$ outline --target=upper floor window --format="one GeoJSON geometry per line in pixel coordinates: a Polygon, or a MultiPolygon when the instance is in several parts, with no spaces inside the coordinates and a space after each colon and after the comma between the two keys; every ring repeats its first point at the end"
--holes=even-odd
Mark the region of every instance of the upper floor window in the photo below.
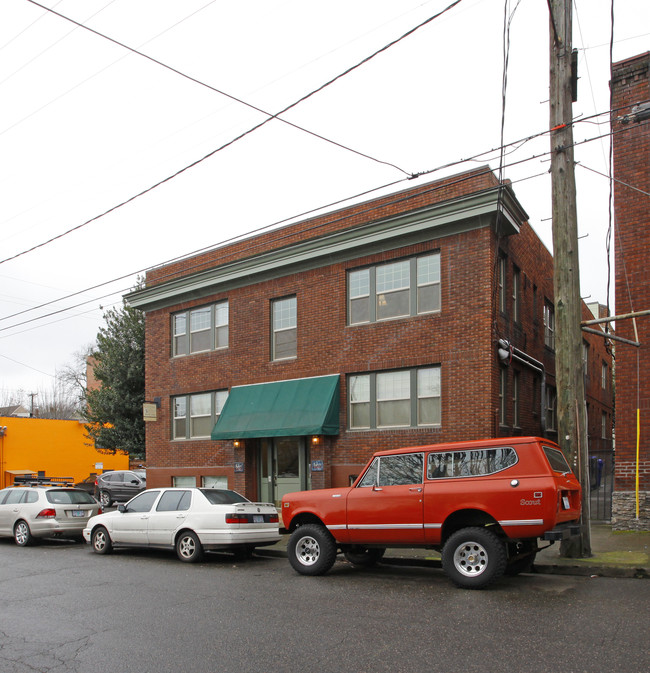
{"type": "Polygon", "coordinates": [[[211,305],[172,315],[172,331],[173,355],[178,356],[224,348],[228,348],[229,313],[228,300],[211,305]]]}
{"type": "Polygon", "coordinates": [[[440,253],[435,253],[348,272],[348,324],[359,324],[416,315],[440,310],[440,253]]]}
{"type": "Polygon", "coordinates": [[[297,298],[293,296],[272,301],[271,309],[272,335],[272,360],[279,360],[297,357],[297,298]]]}
{"type": "Polygon", "coordinates": [[[221,413],[228,396],[227,390],[209,392],[179,396],[172,398],[173,418],[172,439],[209,438],[212,430],[221,413]]]}
{"type": "Polygon", "coordinates": [[[498,259],[498,295],[499,311],[504,314],[506,310],[506,258],[501,254],[498,259]]]}
{"type": "Polygon", "coordinates": [[[521,272],[518,267],[514,266],[513,271],[512,299],[513,303],[513,320],[516,324],[521,322],[521,272]]]}
{"type": "Polygon", "coordinates": [[[549,302],[545,300],[544,307],[544,326],[545,344],[549,349],[554,349],[555,345],[555,325],[554,306],[549,302]]]}
{"type": "Polygon", "coordinates": [[[608,386],[608,373],[609,369],[607,364],[603,362],[602,364],[601,371],[601,389],[606,390],[608,386]]]}
{"type": "Polygon", "coordinates": [[[557,396],[555,387],[547,386],[546,391],[545,409],[546,417],[546,431],[556,431],[556,402],[557,396]]]}
{"type": "Polygon", "coordinates": [[[432,426],[439,426],[441,422],[441,397],[440,366],[353,375],[348,378],[349,428],[356,429],[432,426]]]}

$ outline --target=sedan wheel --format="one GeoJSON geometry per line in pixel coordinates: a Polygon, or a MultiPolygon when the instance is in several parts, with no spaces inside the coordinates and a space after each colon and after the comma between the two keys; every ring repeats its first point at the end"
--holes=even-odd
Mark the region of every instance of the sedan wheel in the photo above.
{"type": "Polygon", "coordinates": [[[107,530],[102,525],[92,532],[91,541],[93,551],[99,554],[109,554],[112,550],[112,543],[107,530]]]}
{"type": "Polygon", "coordinates": [[[200,561],[203,556],[203,550],[199,539],[196,534],[191,531],[185,531],[177,537],[176,548],[177,556],[181,561],[191,563],[200,561]]]}
{"type": "Polygon", "coordinates": [[[22,546],[28,546],[33,544],[34,538],[28,525],[25,521],[21,520],[16,523],[14,530],[14,538],[17,545],[22,546]]]}

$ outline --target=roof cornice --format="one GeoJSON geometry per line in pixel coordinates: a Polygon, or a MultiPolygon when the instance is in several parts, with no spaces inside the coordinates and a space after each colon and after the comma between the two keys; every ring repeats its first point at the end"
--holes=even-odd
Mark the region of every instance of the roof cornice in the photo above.
{"type": "Polygon", "coordinates": [[[125,297],[131,306],[147,311],[155,310],[286,275],[352,259],[386,249],[388,244],[399,247],[494,225],[497,211],[503,214],[499,221],[499,236],[517,234],[522,223],[527,220],[527,215],[517,200],[510,186],[501,189],[497,187],[459,198],[438,203],[401,214],[341,230],[233,261],[129,293],[125,297]]]}

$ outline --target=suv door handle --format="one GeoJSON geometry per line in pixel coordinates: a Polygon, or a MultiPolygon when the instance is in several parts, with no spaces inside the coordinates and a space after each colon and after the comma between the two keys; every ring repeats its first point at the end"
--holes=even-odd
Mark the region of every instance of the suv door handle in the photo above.
{"type": "Polygon", "coordinates": [[[413,487],[408,489],[410,490],[408,491],[415,492],[422,492],[422,487],[413,487]]]}

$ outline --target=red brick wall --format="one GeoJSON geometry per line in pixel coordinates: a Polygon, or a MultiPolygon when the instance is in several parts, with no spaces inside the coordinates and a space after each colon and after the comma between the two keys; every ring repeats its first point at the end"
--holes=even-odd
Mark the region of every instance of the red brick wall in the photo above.
{"type": "MultiPolygon", "coordinates": [[[[348,475],[357,473],[374,451],[387,448],[516,434],[541,434],[541,382],[528,368],[513,364],[507,371],[510,391],[513,370],[520,370],[521,423],[513,429],[511,403],[504,428],[499,423],[499,364],[496,352],[496,339],[504,338],[546,365],[548,383],[553,385],[554,355],[544,345],[542,310],[545,297],[552,299],[552,257],[527,223],[522,226],[520,234],[498,240],[490,227],[403,247],[241,288],[207,298],[146,313],[146,386],[148,399],[162,397],[158,422],[147,424],[147,456],[151,486],[170,483],[171,476],[191,472],[198,475],[227,473],[248,497],[257,498],[255,474],[255,441],[247,440],[245,447],[234,449],[232,442],[201,440],[171,442],[171,396],[261,382],[331,374],[341,374],[341,432],[311,449],[311,458],[324,460],[325,471],[312,474],[312,488],[346,484],[348,475]],[[438,428],[347,432],[347,374],[440,363],[442,378],[442,426],[438,428]],[[442,312],[365,325],[346,326],[346,270],[434,250],[441,252],[442,312]],[[228,298],[230,309],[230,348],[172,359],[170,313],[228,298]],[[296,360],[277,362],[270,361],[270,300],[290,294],[298,296],[298,352],[296,360]],[[503,314],[495,314],[495,262],[498,249],[507,257],[508,310],[503,314]],[[514,325],[511,317],[513,264],[521,269],[522,325],[514,325]],[[233,474],[234,461],[246,462],[246,474],[233,474]]],[[[347,227],[406,209],[403,194],[382,199],[378,208],[364,204],[254,239],[244,246],[237,244],[220,253],[219,263],[250,251],[263,252],[278,245],[280,232],[294,242],[323,232],[312,228],[315,221],[328,223],[323,229],[347,227]]],[[[458,177],[414,189],[419,207],[493,185],[494,175],[474,170],[465,181],[458,177]]],[[[171,267],[171,274],[195,267],[191,259],[171,267]]],[[[167,267],[153,272],[147,283],[169,277],[167,267]]],[[[215,264],[215,253],[206,253],[198,261],[215,264]]],[[[594,349],[603,348],[596,338],[594,349]]]]}
{"type": "MultiPolygon", "coordinates": [[[[616,229],[614,235],[616,259],[616,313],[620,315],[630,312],[650,309],[650,203],[647,195],[650,190],[650,122],[622,124],[619,118],[629,113],[634,104],[650,100],[650,88],[648,78],[650,56],[650,52],[613,65],[612,84],[613,110],[612,119],[615,187],[614,192],[616,229]],[[632,189],[626,185],[630,185],[645,193],[632,189]]],[[[616,345],[616,469],[615,488],[618,492],[635,490],[636,441],[636,409],[640,409],[641,426],[640,463],[640,491],[650,491],[650,316],[636,319],[636,334],[632,320],[616,321],[617,335],[642,343],[641,349],[623,345],[616,345]]]]}

